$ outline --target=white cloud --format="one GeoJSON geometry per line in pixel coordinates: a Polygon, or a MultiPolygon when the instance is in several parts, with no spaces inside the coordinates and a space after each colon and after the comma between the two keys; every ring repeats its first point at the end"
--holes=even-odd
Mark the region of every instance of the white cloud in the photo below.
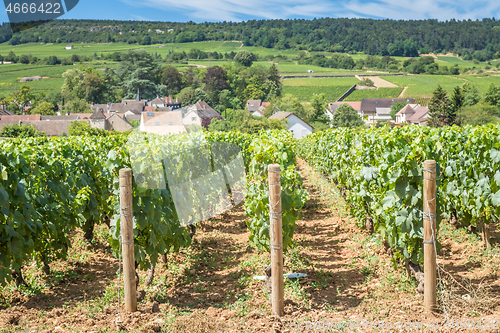
{"type": "Polygon", "coordinates": [[[181,1],[175,0],[120,0],[123,2],[138,7],[148,7],[158,9],[165,13],[165,21],[176,21],[175,16],[169,16],[169,11],[183,11],[185,16],[197,21],[240,21],[249,17],[257,19],[269,19],[299,17],[309,18],[318,17],[370,17],[396,19],[427,19],[431,18],[440,20],[459,19],[473,19],[487,17],[500,16],[500,2],[493,0],[477,2],[469,0],[423,0],[419,1],[409,0],[356,0],[352,1],[328,0],[307,1],[295,0],[256,0],[252,1],[244,0],[185,0],[181,1]]]}

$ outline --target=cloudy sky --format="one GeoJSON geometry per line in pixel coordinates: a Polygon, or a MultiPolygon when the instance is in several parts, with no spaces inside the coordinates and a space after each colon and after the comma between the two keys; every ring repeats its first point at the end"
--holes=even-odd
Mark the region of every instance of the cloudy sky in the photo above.
{"type": "MultiPolygon", "coordinates": [[[[478,19],[495,17],[500,18],[500,0],[422,0],[418,1],[410,0],[356,0],[352,1],[326,0],[208,0],[80,0],[79,4],[63,18],[94,19],[142,20],[185,22],[190,21],[198,22],[212,21],[243,21],[251,19],[304,18],[308,19],[326,17],[359,17],[385,19],[426,19],[431,18],[443,21],[451,19],[478,19]]],[[[0,22],[8,21],[6,12],[2,11],[0,15],[0,22]]]]}

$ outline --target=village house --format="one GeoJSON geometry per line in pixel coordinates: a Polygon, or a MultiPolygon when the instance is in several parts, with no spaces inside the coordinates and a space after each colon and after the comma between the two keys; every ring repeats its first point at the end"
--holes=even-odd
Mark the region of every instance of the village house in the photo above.
{"type": "Polygon", "coordinates": [[[191,106],[183,110],[183,124],[187,127],[193,125],[197,125],[202,127],[207,128],[213,119],[225,120],[219,113],[212,108],[204,101],[199,100],[198,102],[191,106]]]}
{"type": "Polygon", "coordinates": [[[186,132],[186,128],[183,123],[182,111],[180,109],[179,111],[157,112],[143,112],[139,129],[140,131],[148,133],[152,133],[161,135],[174,134],[178,134],[186,132]]]}
{"type": "Polygon", "coordinates": [[[280,111],[272,115],[269,119],[287,120],[287,129],[293,134],[294,138],[299,139],[313,133],[313,127],[296,115],[291,112],[284,112],[280,111]]]}
{"type": "Polygon", "coordinates": [[[408,104],[400,110],[396,115],[396,124],[407,124],[426,125],[429,110],[427,107],[416,104],[408,104]]]}
{"type": "Polygon", "coordinates": [[[361,117],[362,117],[361,106],[361,102],[345,102],[341,101],[343,102],[330,102],[326,110],[326,113],[330,120],[333,120],[333,116],[339,106],[343,104],[347,104],[351,106],[355,110],[357,111],[360,116],[361,117]]]}
{"type": "Polygon", "coordinates": [[[387,121],[391,120],[390,114],[392,105],[397,102],[414,103],[414,98],[407,99],[401,98],[380,98],[378,99],[362,99],[360,110],[363,118],[364,118],[366,123],[370,124],[379,121],[387,121]]]}
{"type": "Polygon", "coordinates": [[[264,110],[271,104],[268,102],[263,102],[260,100],[248,100],[246,104],[246,109],[250,112],[252,116],[256,116],[263,117],[264,115],[264,110]]]}

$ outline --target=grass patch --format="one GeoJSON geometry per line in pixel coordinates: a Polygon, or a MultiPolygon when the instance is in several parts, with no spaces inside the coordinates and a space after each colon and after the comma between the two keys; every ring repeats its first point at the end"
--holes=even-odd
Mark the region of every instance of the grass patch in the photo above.
{"type": "Polygon", "coordinates": [[[371,90],[373,89],[368,89],[356,90],[345,99],[345,101],[360,101],[365,98],[397,98],[401,92],[403,88],[399,87],[400,88],[382,88],[371,90]]]}

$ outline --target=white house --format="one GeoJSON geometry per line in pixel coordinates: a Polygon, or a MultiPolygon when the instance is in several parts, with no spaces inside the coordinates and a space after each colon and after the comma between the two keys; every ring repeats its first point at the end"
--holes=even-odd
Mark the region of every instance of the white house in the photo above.
{"type": "Polygon", "coordinates": [[[167,112],[142,112],[141,117],[141,121],[140,125],[139,130],[143,132],[158,134],[162,135],[171,134],[179,134],[187,131],[183,124],[182,111],[169,111],[167,112]]]}
{"type": "Polygon", "coordinates": [[[204,101],[199,100],[198,102],[193,105],[188,107],[183,110],[183,123],[185,126],[196,125],[206,128],[208,128],[208,126],[214,118],[216,119],[225,120],[219,113],[212,108],[204,101]]]}
{"type": "Polygon", "coordinates": [[[426,125],[428,114],[428,108],[417,104],[408,104],[400,110],[396,115],[396,123],[401,124],[409,124],[426,125]]]}
{"type": "Polygon", "coordinates": [[[70,50],[74,49],[74,46],[73,45],[69,45],[65,47],[66,50],[70,50]]]}
{"type": "Polygon", "coordinates": [[[312,132],[314,128],[299,117],[291,112],[283,112],[279,111],[272,115],[269,119],[273,119],[288,120],[287,127],[288,130],[293,133],[294,138],[299,139],[313,133],[312,132]]]}

